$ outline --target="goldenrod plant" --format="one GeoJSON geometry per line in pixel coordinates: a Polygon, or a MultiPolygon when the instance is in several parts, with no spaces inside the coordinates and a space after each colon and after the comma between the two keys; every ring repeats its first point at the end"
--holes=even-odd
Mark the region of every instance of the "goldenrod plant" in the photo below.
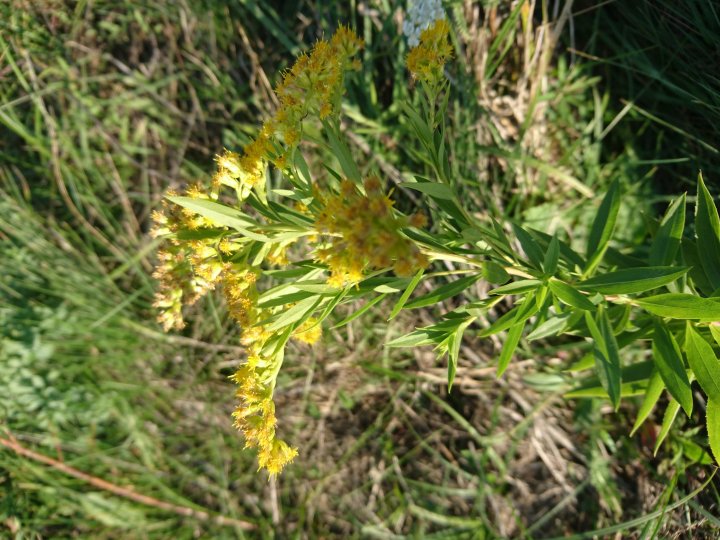
{"type": "Polygon", "coordinates": [[[232,378],[238,384],[235,423],[244,435],[247,447],[257,449],[259,466],[275,476],[293,459],[299,450],[281,439],[273,395],[289,339],[316,343],[329,316],[340,305],[365,299],[364,307],[334,325],[341,326],[357,318],[384,299],[397,296],[387,316],[392,320],[400,311],[435,306],[452,297],[460,298],[460,306],[445,313],[439,321],[389,342],[390,347],[434,346],[440,356],[447,356],[449,389],[453,385],[463,335],[471,332],[478,337],[505,334],[504,345],[497,358],[497,376],[506,372],[520,342],[562,337],[589,345],[590,352],[573,365],[573,371],[596,370],[566,395],[606,397],[617,410],[623,397],[641,395],[645,397],[634,430],[646,419],[665,389],[670,396],[656,451],[681,409],[689,417],[697,403],[690,384],[695,380],[704,393],[710,448],[720,458],[720,364],[716,353],[720,342],[720,223],[716,206],[701,177],[698,182],[694,227],[686,227],[686,196],[673,201],[661,221],[651,223],[645,243],[618,250],[612,242],[622,198],[620,182],[615,181],[602,199],[583,247],[566,237],[472,213],[458,197],[448,160],[444,122],[450,89],[445,67],[453,55],[450,26],[438,2],[422,1],[408,15],[405,30],[411,48],[405,61],[419,105],[399,104],[433,174],[393,185],[381,173],[361,174],[342,129],[344,79],[358,67],[357,54],[364,45],[351,29],[341,26],[329,40],[320,40],[285,73],[276,89],[279,108],[241,152],[226,150],[217,157],[217,171],[209,182],[192,186],[182,194],[170,192],[156,216],[154,234],[164,240],[158,255],[156,307],[165,330],[183,328],[182,308],[216,287],[222,290],[230,313],[241,327],[246,357],[232,378]],[[394,190],[412,190],[424,197],[424,211],[403,214],[394,204],[394,190]],[[306,159],[310,146],[331,151],[337,164],[323,163],[324,171],[312,171],[306,159]],[[623,357],[623,350],[632,345],[644,347],[648,357],[637,363],[623,357]],[[481,279],[496,285],[484,298],[473,297],[473,285],[481,279]],[[266,180],[271,171],[282,176],[284,186],[269,189],[266,180]],[[439,267],[442,262],[454,262],[451,270],[439,267]],[[414,294],[419,286],[430,293],[414,294]]]}

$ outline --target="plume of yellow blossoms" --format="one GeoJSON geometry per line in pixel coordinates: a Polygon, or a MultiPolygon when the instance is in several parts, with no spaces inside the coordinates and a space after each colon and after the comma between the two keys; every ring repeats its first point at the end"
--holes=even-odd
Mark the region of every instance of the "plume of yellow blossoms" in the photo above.
{"type": "Polygon", "coordinates": [[[322,120],[339,112],[343,93],[345,72],[358,66],[352,58],[362,47],[363,43],[350,28],[340,26],[329,41],[319,40],[308,54],[302,53],[291,68],[283,74],[282,80],[275,90],[280,105],[273,117],[264,123],[258,137],[243,148],[242,155],[228,151],[217,158],[218,170],[213,180],[215,186],[225,185],[236,189],[240,200],[244,200],[253,188],[258,186],[264,181],[264,173],[267,162],[271,162],[282,171],[287,167],[289,158],[301,139],[303,121],[309,117],[316,117],[322,120]]]}
{"type": "Polygon", "coordinates": [[[394,214],[390,197],[383,193],[380,181],[375,175],[364,180],[365,193],[361,193],[352,181],[344,180],[341,184],[339,193],[329,195],[315,194],[321,208],[316,217],[316,230],[329,236],[326,247],[316,249],[316,259],[328,265],[331,275],[328,284],[338,287],[359,282],[366,272],[392,267],[396,274],[402,276],[411,275],[428,264],[426,256],[420,252],[415,244],[400,233],[400,229],[409,226],[423,227],[426,220],[424,215],[416,214],[408,218],[394,214]]]}
{"type": "Polygon", "coordinates": [[[413,78],[431,86],[437,85],[445,80],[443,72],[444,66],[453,56],[453,48],[449,41],[450,26],[446,19],[442,18],[437,20],[420,34],[419,44],[410,51],[406,59],[407,66],[413,78]]]}
{"type": "MultiPolygon", "coordinates": [[[[276,437],[276,420],[273,393],[284,350],[268,344],[275,337],[261,325],[279,308],[265,309],[258,307],[258,294],[255,282],[260,270],[247,263],[249,244],[228,239],[230,229],[196,213],[164,201],[162,210],[155,213],[153,235],[166,238],[166,242],[158,252],[158,262],[154,276],[160,281],[154,304],[159,311],[158,320],[166,330],[183,328],[182,306],[191,304],[208,291],[221,284],[231,314],[242,328],[241,341],[247,352],[247,359],[232,377],[237,384],[238,406],[234,413],[235,424],[244,434],[247,447],[257,448],[259,466],[274,476],[297,455],[297,449],[276,437]],[[220,241],[216,235],[181,235],[186,231],[197,231],[222,232],[220,241]]],[[[266,165],[270,162],[284,171],[302,137],[303,122],[309,118],[324,119],[339,114],[346,72],[358,66],[352,58],[362,47],[362,42],[350,29],[341,26],[329,41],[319,40],[309,54],[301,55],[291,69],[284,73],[276,92],[280,105],[274,115],[264,123],[257,137],[243,148],[242,153],[227,151],[217,157],[217,170],[207,191],[196,185],[182,194],[189,198],[217,200],[223,187],[234,190],[240,203],[254,190],[260,195],[264,194],[266,165]]],[[[320,337],[321,327],[312,317],[297,328],[291,337],[312,344],[320,337]]],[[[278,242],[270,246],[265,259],[269,264],[287,265],[286,242],[278,242]]]]}
{"type": "MultiPolygon", "coordinates": [[[[153,212],[152,216],[154,224],[150,234],[154,237],[163,237],[167,239],[157,253],[157,261],[153,275],[159,284],[153,305],[158,311],[158,320],[166,331],[183,328],[182,306],[193,304],[216,285],[221,275],[224,265],[217,257],[217,249],[212,246],[211,240],[180,241],[177,236],[178,232],[212,227],[212,223],[208,220],[176,205],[171,204],[166,200],[162,201],[162,210],[153,212]]],[[[187,197],[210,199],[213,195],[207,195],[197,186],[191,186],[185,193],[187,197]]],[[[172,197],[178,194],[171,190],[166,195],[172,197]]]]}

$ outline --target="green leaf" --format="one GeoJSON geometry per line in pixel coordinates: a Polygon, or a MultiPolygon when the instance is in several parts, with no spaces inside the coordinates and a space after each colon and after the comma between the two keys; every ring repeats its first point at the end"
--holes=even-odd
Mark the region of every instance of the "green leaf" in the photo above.
{"type": "Polygon", "coordinates": [[[568,284],[553,278],[548,281],[548,285],[553,294],[563,302],[568,305],[583,310],[594,311],[597,307],[588,298],[568,284]]]}
{"type": "Polygon", "coordinates": [[[628,268],[596,276],[576,284],[577,289],[599,292],[603,294],[628,294],[644,292],[663,286],[676,280],[684,275],[689,268],[668,267],[652,267],[628,268]]]}
{"type": "Polygon", "coordinates": [[[299,149],[296,149],[294,153],[294,164],[299,174],[299,178],[303,181],[307,190],[310,191],[312,188],[313,182],[309,167],[302,153],[299,149]]]}
{"type": "Polygon", "coordinates": [[[527,336],[527,341],[532,341],[559,334],[568,324],[568,320],[572,314],[570,313],[563,313],[563,314],[551,317],[536,328],[527,336]]]}
{"type": "Polygon", "coordinates": [[[691,294],[681,293],[668,293],[634,300],[635,303],[647,311],[655,315],[675,319],[687,319],[720,320],[720,301],[699,297],[691,294]]]}
{"type": "Polygon", "coordinates": [[[336,324],[333,328],[338,328],[343,326],[356,319],[362,315],[366,312],[376,304],[383,300],[388,294],[381,294],[365,303],[362,307],[355,311],[347,317],[336,324]]]}
{"type": "MultiPolygon", "coordinates": [[[[569,399],[586,398],[597,398],[610,399],[607,389],[600,383],[593,385],[583,385],[583,387],[572,390],[565,393],[564,397],[569,399]]],[[[620,387],[619,393],[621,398],[626,398],[640,396],[646,394],[648,383],[647,379],[639,381],[623,381],[620,387]]]]}
{"type": "Polygon", "coordinates": [[[176,237],[180,240],[186,241],[199,240],[205,240],[222,236],[228,234],[228,231],[224,228],[213,229],[203,228],[194,230],[182,229],[176,232],[176,237]]]}
{"type": "Polygon", "coordinates": [[[395,278],[375,286],[372,290],[379,293],[386,294],[393,294],[405,290],[412,280],[405,278],[395,278]]]}
{"type": "Polygon", "coordinates": [[[518,280],[489,291],[489,294],[494,295],[504,295],[517,294],[537,289],[542,283],[541,281],[534,279],[525,279],[523,280],[518,280]]]}
{"type": "Polygon", "coordinates": [[[660,373],[656,370],[654,370],[650,378],[645,391],[645,396],[638,412],[638,415],[631,431],[630,436],[633,436],[645,421],[652,411],[659,398],[661,395],[664,388],[665,387],[660,373]]]}
{"type": "Polygon", "coordinates": [[[478,333],[478,337],[487,337],[496,334],[509,328],[517,323],[525,321],[535,314],[539,309],[535,300],[534,292],[529,292],[522,302],[511,310],[500,317],[488,328],[478,333]]]}
{"type": "Polygon", "coordinates": [[[652,243],[649,256],[649,265],[656,266],[671,265],[674,261],[681,243],[685,222],[686,195],[684,193],[680,198],[676,199],[668,208],[662,221],[659,229],[652,243]]]}
{"type": "Polygon", "coordinates": [[[544,272],[547,276],[551,276],[556,273],[558,266],[560,251],[559,241],[556,234],[554,235],[551,240],[545,255],[543,262],[543,268],[544,272]]]}
{"type": "Polygon", "coordinates": [[[313,326],[313,327],[320,324],[323,321],[332,313],[337,306],[347,295],[351,291],[352,287],[351,286],[347,286],[339,291],[336,290],[334,297],[330,299],[330,300],[316,319],[317,319],[313,326]]]}
{"type": "Polygon", "coordinates": [[[709,444],[713,455],[715,458],[716,462],[720,463],[720,401],[713,398],[709,398],[707,403],[706,414],[706,423],[709,440],[709,444]]]}
{"type": "MultiPolygon", "coordinates": [[[[652,361],[644,361],[621,367],[621,373],[621,397],[641,395],[645,394],[649,381],[654,369],[652,361]]],[[[567,393],[565,397],[599,397],[608,398],[609,396],[602,384],[596,370],[594,375],[584,379],[579,387],[567,393]]],[[[583,368],[584,369],[591,367],[594,360],[592,353],[587,356],[591,364],[583,368]]]]}
{"type": "Polygon", "coordinates": [[[495,218],[491,216],[491,220],[494,233],[497,240],[500,245],[506,250],[510,253],[515,253],[506,234],[503,227],[495,218]]]}
{"type": "Polygon", "coordinates": [[[265,308],[280,306],[300,301],[311,296],[317,296],[313,293],[305,291],[297,291],[278,296],[274,296],[258,300],[258,305],[265,308]]]}
{"type": "Polygon", "coordinates": [[[719,347],[720,345],[720,326],[716,324],[710,324],[709,327],[711,334],[718,345],[719,347]]]}
{"type": "Polygon", "coordinates": [[[594,267],[599,263],[603,256],[614,230],[620,205],[620,190],[618,180],[614,180],[601,203],[593,223],[588,240],[586,255],[588,262],[586,269],[587,273],[591,272],[594,267]]]}
{"type": "Polygon", "coordinates": [[[484,261],[482,268],[482,275],[484,279],[493,284],[505,284],[510,278],[510,276],[501,265],[493,261],[484,261]]]}
{"type": "Polygon", "coordinates": [[[513,324],[509,331],[502,349],[498,364],[496,377],[500,378],[507,368],[517,347],[525,325],[524,321],[513,324]]]}
{"type": "Polygon", "coordinates": [[[541,269],[544,259],[544,255],[542,250],[530,234],[517,224],[512,224],[513,230],[530,262],[538,269],[541,269]]]}
{"type": "Polygon", "coordinates": [[[691,269],[688,274],[689,278],[691,279],[695,289],[701,292],[706,296],[710,296],[713,291],[713,289],[702,265],[697,244],[692,240],[686,237],[681,244],[681,250],[684,261],[691,269]]]}
{"type": "Polygon", "coordinates": [[[439,333],[429,331],[425,329],[420,329],[394,339],[386,343],[385,346],[398,348],[405,347],[412,347],[426,345],[437,344],[437,340],[439,333]]]}
{"type": "Polygon", "coordinates": [[[720,402],[720,363],[714,353],[712,347],[695,329],[688,321],[686,328],[686,333],[685,350],[689,364],[695,375],[695,377],[701,387],[708,397],[720,402]]]}
{"type": "Polygon", "coordinates": [[[299,321],[304,318],[310,315],[322,301],[322,297],[315,295],[300,301],[286,311],[281,313],[280,317],[269,324],[266,329],[269,332],[274,332],[289,325],[299,321]]]}
{"type": "Polygon", "coordinates": [[[463,277],[457,280],[444,285],[427,294],[417,298],[406,304],[405,309],[414,309],[436,304],[448,298],[458,295],[469,287],[478,280],[482,276],[478,274],[463,277]]]}
{"type": "Polygon", "coordinates": [[[698,247],[698,255],[713,290],[720,288],[720,219],[718,215],[718,211],[710,194],[706,187],[701,174],[698,178],[698,186],[695,221],[695,229],[698,247]]]}
{"type": "Polygon", "coordinates": [[[433,140],[432,133],[427,124],[418,113],[409,103],[402,101],[401,106],[411,124],[419,139],[423,142],[425,146],[430,146],[433,140]]]}
{"type": "Polygon", "coordinates": [[[713,464],[714,460],[710,452],[707,451],[704,447],[699,445],[691,440],[686,438],[681,438],[679,442],[682,446],[683,453],[687,460],[695,464],[705,465],[709,465],[713,464]]]}
{"type": "MultiPolygon", "coordinates": [[[[582,257],[573,250],[569,245],[562,241],[558,240],[560,253],[560,259],[566,262],[571,269],[575,266],[582,268],[584,266],[585,262],[582,257]]],[[[539,244],[541,248],[549,248],[553,238],[557,238],[557,235],[551,236],[541,231],[528,227],[527,230],[539,244]]]]}
{"type": "Polygon", "coordinates": [[[620,403],[621,367],[617,343],[607,313],[604,309],[599,308],[596,322],[588,311],[584,314],[589,329],[595,343],[593,351],[598,375],[601,383],[606,390],[613,407],[617,410],[620,403]]]}
{"type": "Polygon", "coordinates": [[[465,329],[476,319],[473,317],[461,323],[458,327],[455,332],[451,334],[448,350],[448,392],[450,392],[455,377],[459,355],[460,346],[462,342],[462,339],[465,329]]]}
{"type": "Polygon", "coordinates": [[[248,227],[257,227],[258,223],[234,208],[210,200],[185,197],[166,197],[172,202],[190,210],[210,220],[217,225],[231,227],[251,239],[263,242],[269,240],[267,236],[249,230],[248,227]]]}
{"type": "Polygon", "coordinates": [[[692,414],[693,402],[691,386],[687,376],[679,347],[674,337],[661,321],[655,320],[654,325],[654,335],[652,348],[655,365],[671,395],[679,402],[688,417],[692,414]]]}
{"type": "Polygon", "coordinates": [[[392,320],[402,309],[412,293],[420,282],[424,273],[424,269],[420,269],[413,278],[400,298],[393,308],[388,318],[388,321],[392,320]]]}
{"type": "Polygon", "coordinates": [[[398,185],[424,193],[434,199],[445,200],[454,200],[455,196],[450,186],[447,184],[432,182],[403,182],[398,185]]]}
{"type": "Polygon", "coordinates": [[[362,181],[361,174],[349,148],[345,142],[340,137],[340,133],[339,126],[335,123],[327,121],[323,121],[324,132],[327,137],[333,154],[338,161],[345,176],[354,183],[358,184],[362,181]]]}
{"type": "Polygon", "coordinates": [[[675,400],[671,398],[664,415],[662,424],[654,448],[653,455],[656,455],[662,443],[668,435],[680,409],[680,404],[675,400]]]}

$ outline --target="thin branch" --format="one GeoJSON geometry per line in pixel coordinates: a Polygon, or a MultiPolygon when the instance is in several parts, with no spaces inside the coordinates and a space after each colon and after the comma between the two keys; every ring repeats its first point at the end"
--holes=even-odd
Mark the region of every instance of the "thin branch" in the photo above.
{"type": "Polygon", "coordinates": [[[220,515],[212,515],[208,512],[174,504],[135,492],[131,489],[118,486],[100,478],[90,475],[59,461],[24,447],[18,442],[16,438],[5,429],[7,438],[0,438],[0,444],[21,456],[46,465],[95,487],[141,504],[153,507],[182,516],[220,525],[236,527],[245,530],[253,530],[257,527],[252,523],[220,515]]]}

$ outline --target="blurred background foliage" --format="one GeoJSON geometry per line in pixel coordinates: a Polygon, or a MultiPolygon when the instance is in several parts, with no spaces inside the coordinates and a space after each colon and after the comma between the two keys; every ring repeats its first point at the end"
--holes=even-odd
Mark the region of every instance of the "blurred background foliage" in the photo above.
{"type": "MultiPolygon", "coordinates": [[[[345,129],[360,163],[395,183],[425,167],[397,104],[414,99],[403,63],[407,48],[400,33],[404,3],[384,0],[340,2],[288,1],[5,0],[0,6],[0,438],[0,525],[2,536],[21,538],[367,537],[540,538],[577,534],[632,537],[717,538],[719,497],[715,480],[698,498],[688,498],[711,474],[701,448],[704,434],[678,425],[657,457],[651,454],[659,419],[631,440],[627,437],[637,406],[630,401],[615,415],[599,400],[564,401],[558,391],[559,370],[582,354],[564,344],[537,343],[522,353],[501,382],[492,376],[498,343],[466,336],[453,393],[446,394],[445,369],[429,351],[384,350],[383,343],[434,318],[432,309],[400,317],[388,326],[383,305],[343,329],[329,330],[321,346],[294,345],[282,373],[277,398],[281,427],[302,453],[276,482],[256,473],[254,460],[231,425],[233,386],[227,378],[241,357],[236,330],[218,295],[196,305],[182,334],[164,335],[154,320],[152,267],[155,242],[147,235],[149,215],[166,189],[209,177],[216,152],[241,146],[276,105],[271,87],[296,54],[346,21],[364,38],[363,65],[348,86],[345,129]],[[114,485],[121,493],[63,470],[63,465],[114,485]],[[51,464],[17,451],[18,446],[48,457],[51,464]]],[[[605,188],[616,177],[625,185],[623,227],[616,247],[645,234],[645,224],[694,182],[699,167],[717,193],[720,113],[720,12],[711,1],[568,2],[456,0],[445,4],[456,31],[457,58],[448,71],[453,87],[448,119],[450,163],[469,209],[579,238],[605,188]]],[[[397,206],[411,208],[423,203],[398,190],[397,206]]],[[[326,156],[308,147],[308,159],[317,170],[326,156]]]]}

